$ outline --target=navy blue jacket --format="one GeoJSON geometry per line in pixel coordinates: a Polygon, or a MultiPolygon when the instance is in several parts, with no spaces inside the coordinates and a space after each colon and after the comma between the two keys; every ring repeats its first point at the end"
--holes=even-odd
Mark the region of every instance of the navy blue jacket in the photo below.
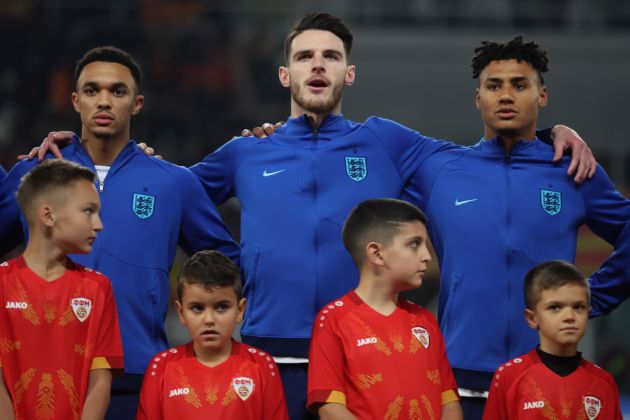
{"type": "MultiPolygon", "coordinates": [[[[169,347],[164,325],[169,299],[169,273],[178,243],[188,254],[205,249],[216,249],[238,263],[239,249],[221,220],[214,205],[207,197],[199,180],[187,169],[146,155],[138,149],[134,141],[129,142],[114,161],[103,184],[98,185],[102,207],[100,214],[104,227],[89,254],[71,256],[77,263],[93,268],[109,277],[112,283],[120,321],[126,373],[142,374],[152,355],[169,347]]],[[[10,248],[20,243],[23,237],[15,228],[21,215],[14,196],[20,180],[38,161],[21,161],[9,172],[0,192],[0,235],[4,247],[10,248]]],[[[72,143],[63,149],[64,158],[81,164],[95,171],[93,163],[76,136],[72,143]]]]}
{"type": "Polygon", "coordinates": [[[561,164],[552,164],[553,147],[538,140],[518,142],[507,155],[501,141],[484,140],[465,150],[446,151],[428,159],[413,179],[404,198],[416,203],[427,212],[430,235],[439,259],[441,275],[438,315],[450,362],[460,386],[476,389],[488,389],[493,372],[505,361],[531,350],[538,342],[537,332],[529,328],[524,319],[523,281],[527,271],[542,262],[557,259],[574,262],[578,229],[583,224],[616,248],[616,252],[591,278],[593,315],[606,314],[618,305],[630,293],[630,229],[626,227],[630,216],[630,202],[621,195],[600,166],[593,178],[577,186],[566,173],[570,158],[564,158],[561,164]]]}
{"type": "Polygon", "coordinates": [[[449,143],[430,139],[389,120],[372,117],[359,125],[340,116],[329,116],[317,131],[313,129],[305,116],[291,119],[271,136],[263,139],[237,138],[227,143],[190,169],[200,178],[216,205],[236,196],[241,203],[241,262],[246,276],[244,292],[248,303],[241,335],[248,344],[261,348],[275,356],[307,357],[312,324],[315,316],[323,305],[343,295],[358,285],[358,271],[342,243],[341,228],[351,209],[363,200],[379,197],[398,198],[413,173],[430,155],[456,146],[449,143]]]}

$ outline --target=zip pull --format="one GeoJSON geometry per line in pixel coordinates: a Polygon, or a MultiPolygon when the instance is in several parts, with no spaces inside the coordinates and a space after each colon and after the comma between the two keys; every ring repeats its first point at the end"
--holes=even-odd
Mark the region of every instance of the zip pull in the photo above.
{"type": "Polygon", "coordinates": [[[506,152],[504,158],[507,163],[508,160],[509,162],[511,158],[511,154],[508,152],[506,152]]]}
{"type": "Polygon", "coordinates": [[[103,192],[104,186],[104,182],[99,180],[99,192],[103,192]]]}

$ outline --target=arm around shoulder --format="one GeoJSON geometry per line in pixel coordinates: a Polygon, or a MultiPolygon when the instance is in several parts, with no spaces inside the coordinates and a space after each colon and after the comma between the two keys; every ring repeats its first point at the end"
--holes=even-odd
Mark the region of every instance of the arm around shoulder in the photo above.
{"type": "Polygon", "coordinates": [[[94,369],[90,371],[87,391],[85,403],[83,407],[82,420],[99,420],[104,418],[110,399],[110,393],[112,378],[111,372],[107,369],[94,369]]]}

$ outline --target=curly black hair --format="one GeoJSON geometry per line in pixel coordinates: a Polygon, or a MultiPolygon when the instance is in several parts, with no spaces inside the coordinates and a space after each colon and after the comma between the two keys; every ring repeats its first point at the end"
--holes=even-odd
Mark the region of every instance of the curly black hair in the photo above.
{"type": "Polygon", "coordinates": [[[548,63],[547,52],[536,43],[532,41],[528,42],[524,42],[522,36],[517,36],[507,43],[501,43],[489,41],[483,41],[479,47],[475,48],[471,66],[473,71],[473,78],[477,79],[483,70],[491,61],[516,59],[518,61],[524,61],[530,64],[538,73],[541,83],[544,84],[543,73],[548,71],[548,63]]]}

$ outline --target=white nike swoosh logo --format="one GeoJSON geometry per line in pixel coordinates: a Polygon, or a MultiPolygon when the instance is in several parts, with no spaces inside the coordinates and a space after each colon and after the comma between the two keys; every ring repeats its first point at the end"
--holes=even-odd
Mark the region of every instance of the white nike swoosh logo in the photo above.
{"type": "Polygon", "coordinates": [[[461,206],[461,205],[476,201],[479,199],[476,198],[472,199],[459,201],[459,199],[456,199],[455,204],[455,206],[461,206]]]}
{"type": "Polygon", "coordinates": [[[265,169],[263,173],[263,177],[265,177],[272,176],[285,171],[286,169],[279,170],[277,171],[269,172],[265,169]]]}

